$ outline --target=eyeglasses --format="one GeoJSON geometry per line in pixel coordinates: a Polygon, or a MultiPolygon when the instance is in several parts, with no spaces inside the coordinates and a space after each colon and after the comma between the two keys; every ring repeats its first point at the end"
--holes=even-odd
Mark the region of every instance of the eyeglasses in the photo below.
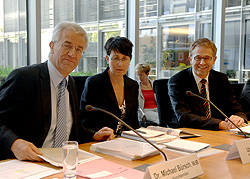
{"type": "Polygon", "coordinates": [[[121,61],[124,62],[131,62],[129,61],[132,59],[128,58],[123,57],[125,58],[112,57],[112,58],[109,56],[108,56],[111,60],[117,62],[117,63],[121,61]]]}
{"type": "MultiPolygon", "coordinates": [[[[62,46],[65,50],[69,50],[69,51],[73,50],[74,47],[76,52],[78,55],[81,55],[85,53],[85,52],[82,47],[76,47],[72,45],[72,44],[68,42],[64,42],[62,45],[62,46]]],[[[54,42],[57,43],[59,42],[54,42]]]]}
{"type": "Polygon", "coordinates": [[[199,56],[195,56],[193,59],[198,62],[199,62],[203,59],[205,62],[209,62],[214,58],[209,56],[203,57],[199,56]]]}

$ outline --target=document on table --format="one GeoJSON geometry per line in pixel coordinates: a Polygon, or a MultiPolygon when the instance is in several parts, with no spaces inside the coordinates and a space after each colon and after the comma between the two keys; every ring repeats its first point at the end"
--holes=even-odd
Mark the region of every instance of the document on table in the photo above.
{"type": "MultiPolygon", "coordinates": [[[[200,159],[203,158],[219,154],[224,153],[225,153],[225,151],[218,149],[212,148],[208,148],[210,149],[203,150],[199,152],[196,153],[198,158],[200,159]]],[[[168,151],[176,153],[183,155],[190,155],[190,152],[186,152],[178,150],[166,148],[163,149],[163,150],[168,152],[168,151]]]]}
{"type": "MultiPolygon", "coordinates": [[[[250,125],[243,127],[240,128],[240,129],[247,134],[250,134],[250,125]]],[[[230,129],[231,132],[239,132],[240,133],[239,129],[235,128],[236,129],[230,129]]]]}
{"type": "MultiPolygon", "coordinates": [[[[98,152],[117,157],[122,158],[128,160],[135,160],[149,156],[159,154],[159,151],[154,148],[154,147],[147,143],[123,138],[118,138],[113,140],[96,143],[91,145],[90,150],[98,152]]],[[[163,145],[155,145],[157,146],[161,149],[165,148],[164,147],[163,145]]]]}
{"type": "Polygon", "coordinates": [[[7,179],[12,178],[19,179],[23,178],[28,179],[41,178],[54,174],[61,172],[60,170],[57,170],[47,167],[31,162],[15,160],[11,160],[9,161],[8,161],[0,163],[0,179],[7,179]]]}
{"type": "Polygon", "coordinates": [[[199,137],[202,136],[198,134],[194,134],[188,131],[184,130],[169,128],[158,126],[148,126],[147,129],[151,129],[152,130],[165,132],[167,134],[172,136],[176,136],[182,138],[182,139],[189,138],[199,137]]]}
{"type": "Polygon", "coordinates": [[[164,143],[162,144],[164,145],[168,148],[182,151],[187,152],[193,153],[195,152],[199,152],[205,149],[207,149],[211,147],[210,144],[203,143],[199,142],[191,141],[183,139],[177,139],[175,140],[170,142],[164,143]]]}
{"type": "MultiPolygon", "coordinates": [[[[63,167],[62,165],[63,157],[62,152],[63,154],[62,148],[39,148],[39,149],[43,154],[38,156],[40,157],[51,164],[57,167],[63,167]]],[[[90,161],[101,158],[101,157],[98,156],[90,153],[80,149],[78,151],[78,163],[82,163],[90,161]]]]}
{"type": "MultiPolygon", "coordinates": [[[[178,136],[174,136],[166,134],[166,132],[159,131],[155,130],[153,130],[146,128],[142,127],[136,130],[136,131],[140,133],[142,136],[146,138],[151,142],[158,144],[171,141],[176,139],[177,137],[178,136]]],[[[137,134],[130,130],[131,131],[123,131],[121,135],[123,137],[131,139],[138,140],[144,142],[146,141],[137,135],[137,134]]]]}
{"type": "Polygon", "coordinates": [[[109,179],[129,179],[133,178],[138,179],[142,179],[144,175],[144,172],[134,169],[121,165],[117,163],[111,162],[102,158],[100,159],[99,159],[88,162],[78,165],[77,174],[79,176],[81,176],[90,179],[98,178],[98,179],[102,178],[109,179]]]}

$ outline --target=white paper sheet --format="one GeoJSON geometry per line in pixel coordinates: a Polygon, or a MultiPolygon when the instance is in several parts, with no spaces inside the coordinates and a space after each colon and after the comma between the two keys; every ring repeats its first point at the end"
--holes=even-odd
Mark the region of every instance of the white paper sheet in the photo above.
{"type": "Polygon", "coordinates": [[[50,169],[52,168],[47,167],[37,164],[31,162],[15,160],[11,160],[9,161],[8,161],[0,163],[0,179],[19,179],[23,178],[28,179],[41,178],[54,174],[61,172],[60,170],[50,169]]]}

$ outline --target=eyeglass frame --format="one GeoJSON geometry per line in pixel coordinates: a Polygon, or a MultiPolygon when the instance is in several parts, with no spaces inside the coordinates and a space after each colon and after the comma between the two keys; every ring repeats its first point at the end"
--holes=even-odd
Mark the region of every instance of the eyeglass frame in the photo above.
{"type": "Polygon", "coordinates": [[[209,62],[212,61],[212,60],[214,57],[206,56],[206,57],[200,57],[199,55],[196,56],[192,58],[194,59],[194,61],[199,62],[203,59],[205,62],[209,62]],[[198,57],[199,57],[199,58],[198,57]],[[198,59],[197,59],[198,58],[198,59]]]}
{"type": "Polygon", "coordinates": [[[120,59],[122,58],[115,58],[117,57],[113,58],[108,55],[106,56],[108,56],[110,60],[117,62],[117,63],[121,61],[123,62],[127,62],[131,61],[131,58],[128,59],[124,58],[120,59]]]}
{"type": "MultiPolygon", "coordinates": [[[[81,55],[83,55],[85,52],[83,48],[82,47],[78,48],[75,46],[73,46],[71,42],[68,42],[66,41],[61,44],[61,45],[65,50],[72,51],[73,49],[74,48],[75,48],[76,54],[81,55]],[[70,44],[71,47],[69,47],[65,46],[65,43],[70,44]],[[81,49],[81,51],[80,52],[77,50],[81,49]]],[[[60,43],[58,41],[54,41],[54,43],[60,43]]]]}

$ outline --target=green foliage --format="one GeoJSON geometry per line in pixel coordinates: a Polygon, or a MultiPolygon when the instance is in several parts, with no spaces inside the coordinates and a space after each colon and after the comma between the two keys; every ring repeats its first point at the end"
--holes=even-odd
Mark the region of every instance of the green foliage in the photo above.
{"type": "Polygon", "coordinates": [[[106,33],[105,34],[105,44],[107,40],[112,37],[120,36],[121,34],[121,32],[119,31],[114,31],[106,33]]]}
{"type": "Polygon", "coordinates": [[[4,67],[0,66],[0,77],[1,79],[5,78],[9,77],[8,76],[11,72],[12,70],[13,72],[13,68],[9,67],[4,67]]]}
{"type": "Polygon", "coordinates": [[[180,71],[187,68],[191,67],[193,65],[187,65],[183,63],[179,63],[179,66],[174,68],[171,68],[175,70],[180,70],[180,71]]]}
{"type": "Polygon", "coordinates": [[[0,66],[0,85],[3,84],[6,79],[11,72],[12,70],[13,72],[13,68],[9,67],[4,67],[0,66]]]}
{"type": "Polygon", "coordinates": [[[91,72],[85,72],[87,73],[81,72],[72,72],[71,71],[70,76],[90,76],[95,75],[91,72]]]}
{"type": "Polygon", "coordinates": [[[88,33],[89,42],[97,42],[98,40],[98,33],[88,33]]]}
{"type": "Polygon", "coordinates": [[[161,62],[161,66],[165,68],[167,70],[178,70],[180,71],[187,68],[191,67],[191,65],[187,65],[184,63],[178,63],[177,54],[178,52],[182,52],[183,51],[168,50],[164,50],[162,53],[162,58],[163,60],[161,62]]]}
{"type": "Polygon", "coordinates": [[[173,50],[164,50],[162,53],[162,58],[163,60],[161,62],[161,66],[166,68],[167,69],[171,69],[174,65],[173,61],[174,63],[173,54],[176,52],[173,50]]]}
{"type": "Polygon", "coordinates": [[[151,43],[147,45],[145,44],[141,45],[142,48],[143,46],[143,52],[142,50],[143,57],[143,61],[154,66],[155,66],[156,62],[155,58],[156,58],[155,56],[156,52],[156,44],[154,38],[155,37],[151,37],[150,42],[151,43]]]}
{"type": "MultiPolygon", "coordinates": [[[[0,85],[4,83],[4,82],[8,76],[14,69],[10,67],[4,67],[0,66],[0,85]]],[[[71,72],[70,75],[73,76],[90,76],[95,75],[91,72],[85,72],[87,73],[81,72],[71,72]]]]}
{"type": "Polygon", "coordinates": [[[226,73],[228,77],[234,79],[232,78],[236,78],[236,71],[234,70],[227,70],[226,73]]]}

